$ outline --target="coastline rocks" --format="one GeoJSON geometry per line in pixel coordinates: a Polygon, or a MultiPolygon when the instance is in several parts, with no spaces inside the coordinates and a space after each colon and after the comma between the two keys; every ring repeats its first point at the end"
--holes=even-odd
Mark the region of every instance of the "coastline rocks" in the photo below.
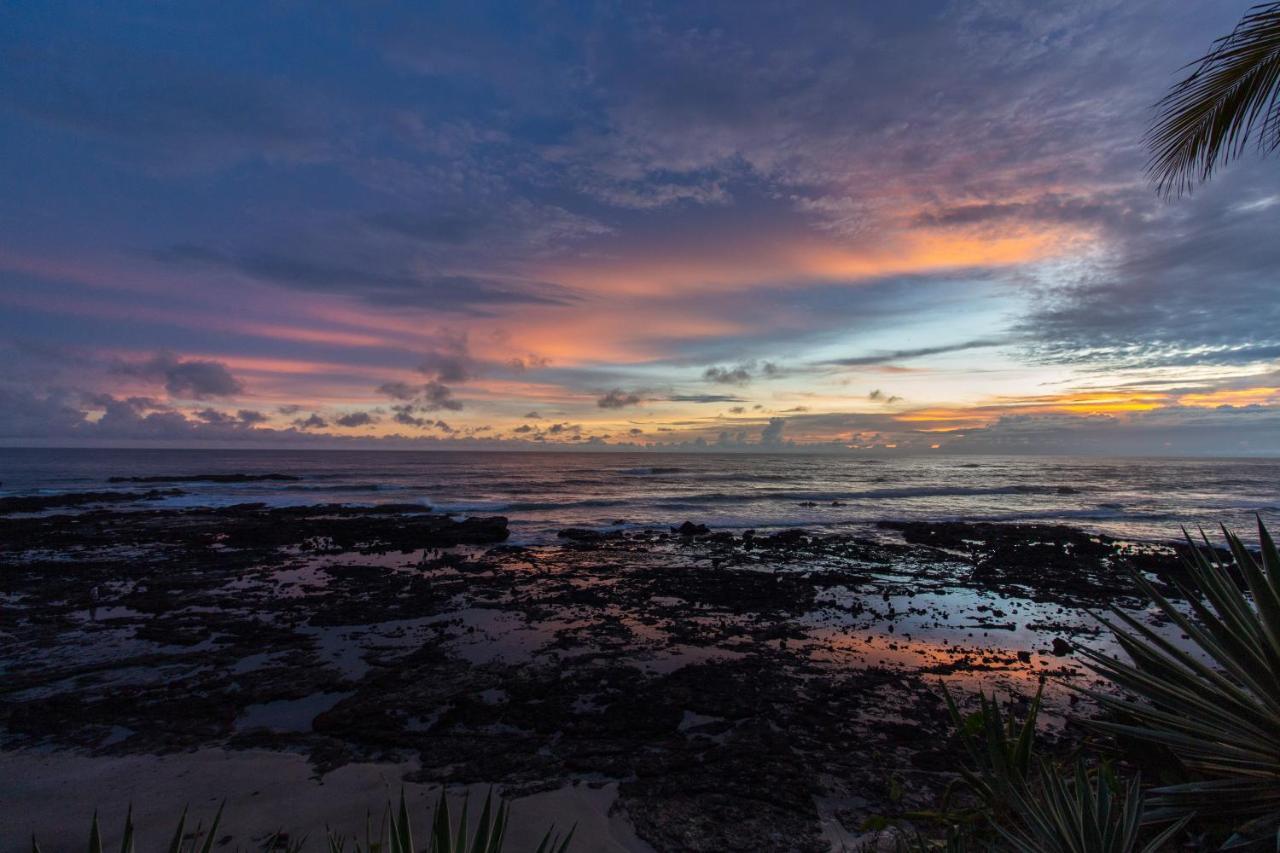
{"type": "Polygon", "coordinates": [[[220,483],[279,482],[290,482],[302,480],[297,476],[276,473],[256,474],[234,473],[228,474],[159,475],[151,476],[115,476],[108,478],[108,483],[175,483],[184,482],[220,483]]]}
{"type": "Polygon", "coordinates": [[[704,524],[695,524],[690,521],[686,521],[678,527],[673,527],[672,532],[677,534],[682,537],[689,537],[702,536],[710,533],[710,528],[704,524]]]}
{"type": "Polygon", "coordinates": [[[557,532],[557,537],[577,542],[596,542],[606,538],[606,534],[595,530],[584,528],[565,528],[557,532]]]}
{"type": "MultiPolygon", "coordinates": [[[[0,544],[16,550],[127,546],[144,541],[200,560],[216,548],[225,558],[252,561],[290,546],[312,554],[351,551],[363,553],[409,552],[425,548],[495,544],[509,539],[508,519],[503,516],[455,518],[430,513],[428,508],[416,505],[393,507],[349,507],[337,504],[272,508],[257,503],[218,508],[132,510],[128,512],[89,510],[77,516],[56,515],[17,519],[0,519],[0,544]]],[[[149,492],[142,498],[133,493],[110,500],[136,500],[167,496],[169,492],[149,492]]],[[[24,503],[8,508],[0,501],[0,513],[39,511],[24,503]]]]}
{"type": "Polygon", "coordinates": [[[13,496],[0,499],[0,514],[41,512],[48,509],[77,507],[95,504],[103,504],[158,500],[167,497],[185,495],[180,489],[154,490],[145,492],[132,492],[108,491],[69,493],[54,495],[13,496]]]}
{"type": "Polygon", "coordinates": [[[1135,589],[1126,569],[1137,567],[1162,573],[1177,566],[1177,558],[1172,553],[1138,552],[1115,539],[1060,525],[951,522],[914,522],[887,521],[878,523],[878,528],[899,531],[906,542],[966,554],[973,566],[971,580],[976,584],[998,588],[1007,585],[1029,588],[1039,595],[1053,594],[1072,598],[1093,600],[1134,593],[1135,589]]]}

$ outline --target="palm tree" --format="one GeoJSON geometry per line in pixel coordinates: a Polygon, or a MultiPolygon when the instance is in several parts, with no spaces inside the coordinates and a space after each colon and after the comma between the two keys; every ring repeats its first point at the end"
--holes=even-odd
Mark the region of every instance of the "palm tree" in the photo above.
{"type": "Polygon", "coordinates": [[[1188,193],[1196,184],[1209,178],[1216,168],[1240,156],[1252,137],[1264,154],[1280,149],[1280,1],[1253,6],[1230,34],[1216,41],[1209,53],[1193,64],[1194,70],[1157,104],[1159,115],[1145,137],[1152,154],[1147,171],[1162,195],[1188,193]]]}

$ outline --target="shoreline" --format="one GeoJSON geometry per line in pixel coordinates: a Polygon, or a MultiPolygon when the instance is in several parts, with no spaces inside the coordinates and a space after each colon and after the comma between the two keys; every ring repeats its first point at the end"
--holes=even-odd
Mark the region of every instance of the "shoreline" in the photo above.
{"type": "MultiPolygon", "coordinates": [[[[0,517],[0,540],[8,544],[2,605],[11,634],[0,701],[0,762],[78,751],[108,776],[152,755],[169,762],[213,749],[227,756],[272,754],[336,781],[345,767],[396,768],[405,785],[492,785],[516,800],[564,789],[608,785],[617,799],[584,812],[602,834],[600,807],[654,849],[722,850],[773,837],[793,838],[795,849],[826,850],[835,838],[856,836],[869,819],[933,806],[956,764],[938,684],[971,696],[979,688],[1026,699],[1041,677],[1088,682],[1071,655],[1076,643],[1108,648],[1083,610],[1126,599],[1122,563],[1156,573],[1176,571],[1176,561],[1158,546],[1111,540],[1061,526],[889,523],[897,542],[789,530],[737,535],[689,523],[677,529],[609,532],[566,528],[555,542],[535,547],[506,544],[504,518],[457,520],[415,509],[318,506],[282,510],[250,505],[218,509],[89,510],[73,516],[0,517]]],[[[1049,742],[1074,743],[1068,692],[1054,687],[1045,698],[1049,742]]],[[[42,783],[57,784],[76,762],[49,757],[42,783]]]]}

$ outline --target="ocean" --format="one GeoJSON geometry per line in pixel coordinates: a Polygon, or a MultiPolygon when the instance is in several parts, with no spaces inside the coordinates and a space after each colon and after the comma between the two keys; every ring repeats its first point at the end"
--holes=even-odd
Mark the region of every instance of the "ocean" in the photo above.
{"type": "Polygon", "coordinates": [[[1020,456],[916,456],[871,458],[839,455],[537,452],[22,449],[0,449],[0,496],[156,488],[153,484],[109,483],[111,477],[175,477],[180,494],[132,507],[221,506],[254,501],[271,505],[417,503],[464,515],[504,515],[510,518],[513,542],[538,543],[565,527],[636,528],[675,525],[687,520],[723,529],[803,527],[822,532],[871,532],[880,520],[947,520],[1062,523],[1125,538],[1173,540],[1182,526],[1214,529],[1220,522],[1247,534],[1256,514],[1280,528],[1280,459],[1084,458],[1020,456]],[[223,483],[181,481],[182,476],[232,473],[285,475],[296,480],[223,483]]]}

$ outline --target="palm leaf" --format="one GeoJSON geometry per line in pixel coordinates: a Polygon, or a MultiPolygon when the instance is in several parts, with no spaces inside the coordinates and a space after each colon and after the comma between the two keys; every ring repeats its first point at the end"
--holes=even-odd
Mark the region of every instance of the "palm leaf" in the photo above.
{"type": "Polygon", "coordinates": [[[1216,167],[1239,157],[1255,134],[1260,149],[1267,153],[1280,147],[1280,2],[1269,2],[1252,7],[1232,32],[1216,42],[1210,52],[1194,64],[1194,70],[1157,104],[1158,117],[1145,138],[1152,155],[1147,169],[1161,194],[1182,193],[1210,177],[1216,167]]]}

